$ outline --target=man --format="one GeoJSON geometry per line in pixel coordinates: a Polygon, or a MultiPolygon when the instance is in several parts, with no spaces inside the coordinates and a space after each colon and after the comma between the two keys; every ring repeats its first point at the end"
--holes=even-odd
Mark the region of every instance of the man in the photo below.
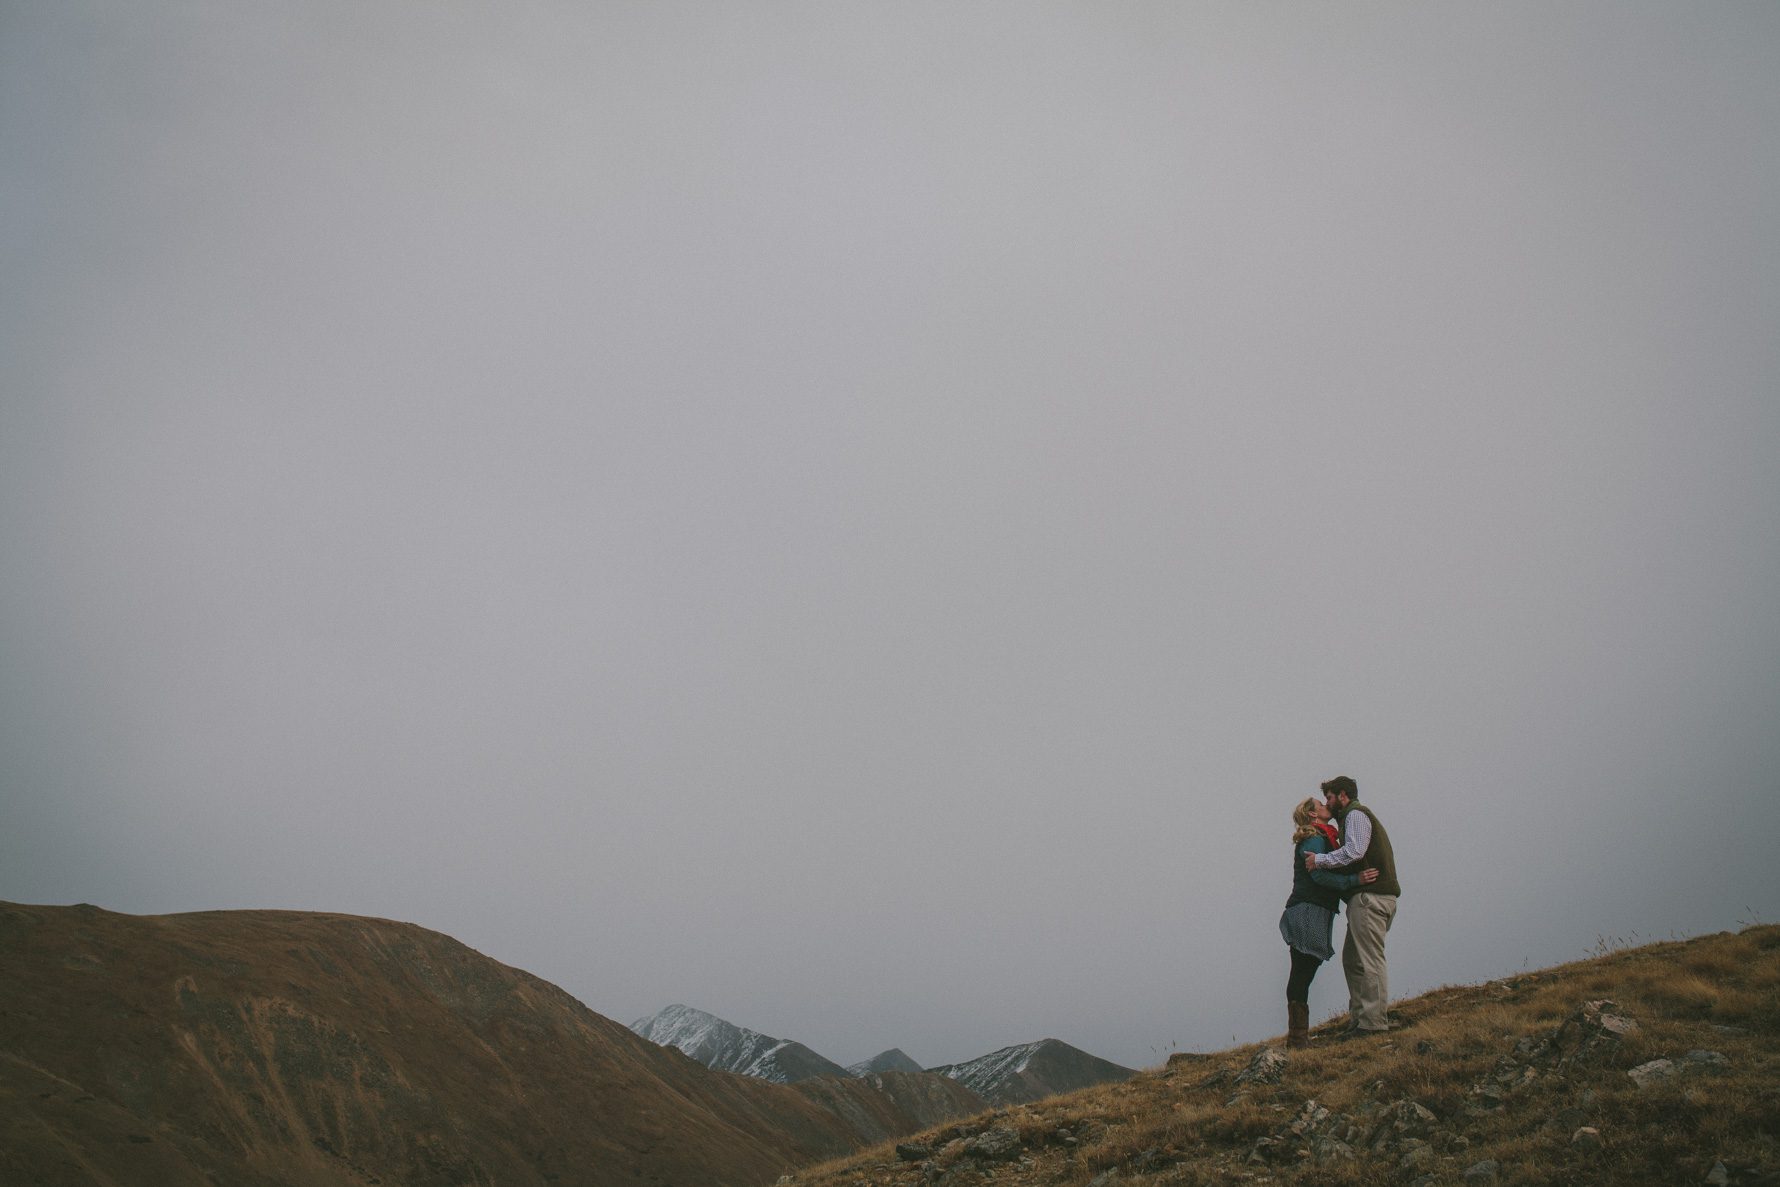
{"type": "Polygon", "coordinates": [[[1362,1034],[1380,1033],[1391,1028],[1387,1017],[1388,981],[1384,948],[1385,938],[1395,916],[1400,890],[1389,836],[1370,809],[1360,805],[1357,785],[1351,777],[1339,776],[1320,784],[1328,809],[1339,825],[1341,845],[1330,853],[1306,853],[1305,869],[1353,866],[1377,868],[1378,876],[1370,885],[1347,890],[1342,895],[1349,911],[1342,963],[1350,994],[1350,1030],[1362,1034]]]}

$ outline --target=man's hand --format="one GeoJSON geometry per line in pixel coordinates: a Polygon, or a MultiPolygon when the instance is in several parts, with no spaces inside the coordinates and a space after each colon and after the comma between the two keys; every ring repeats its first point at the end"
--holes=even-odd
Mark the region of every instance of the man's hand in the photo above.
{"type": "Polygon", "coordinates": [[[1359,874],[1359,880],[1362,885],[1368,885],[1376,881],[1379,875],[1379,870],[1374,867],[1368,867],[1359,874]]]}
{"type": "Polygon", "coordinates": [[[1306,870],[1314,872],[1316,868],[1315,861],[1315,854],[1307,852],[1304,856],[1304,865],[1306,870]]]}

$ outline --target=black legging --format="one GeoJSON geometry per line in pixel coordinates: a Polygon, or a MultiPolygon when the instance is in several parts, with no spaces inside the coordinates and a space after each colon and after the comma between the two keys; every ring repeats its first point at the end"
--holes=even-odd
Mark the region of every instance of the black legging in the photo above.
{"type": "Polygon", "coordinates": [[[1288,979],[1286,995],[1289,1002],[1307,1003],[1309,987],[1317,971],[1322,963],[1320,959],[1294,948],[1288,947],[1291,959],[1291,971],[1288,979]]]}

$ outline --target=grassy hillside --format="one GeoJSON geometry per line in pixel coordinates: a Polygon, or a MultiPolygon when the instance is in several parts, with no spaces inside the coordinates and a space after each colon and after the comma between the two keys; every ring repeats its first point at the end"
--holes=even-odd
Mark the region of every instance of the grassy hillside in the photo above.
{"type": "Polygon", "coordinates": [[[1047,1187],[1265,1182],[1357,1187],[1362,1184],[1780,1184],[1780,927],[1763,926],[1681,942],[1658,943],[1482,985],[1443,988],[1395,1006],[1402,1028],[1386,1036],[1342,1039],[1333,1025],[1318,1029],[1311,1050],[1286,1052],[1279,1041],[1202,1055],[1182,1055],[1127,1082],[982,1115],[806,1170],[795,1178],[799,1187],[841,1187],[852,1184],[1047,1187]]]}
{"type": "Polygon", "coordinates": [[[710,1070],[585,1008],[561,989],[424,928],[384,920],[300,912],[248,911],[138,917],[83,907],[0,906],[0,1184],[288,1187],[406,1185],[582,1184],[591,1187],[769,1183],[787,1169],[962,1111],[958,1101],[981,1102],[935,1076],[903,1077],[887,1087],[851,1078],[803,1090],[710,1070]]]}

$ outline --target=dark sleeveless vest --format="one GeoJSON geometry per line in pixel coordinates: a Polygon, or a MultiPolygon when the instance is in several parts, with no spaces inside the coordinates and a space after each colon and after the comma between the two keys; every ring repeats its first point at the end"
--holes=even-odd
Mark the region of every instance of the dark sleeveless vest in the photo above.
{"type": "Polygon", "coordinates": [[[1388,834],[1374,813],[1359,803],[1351,803],[1339,814],[1342,841],[1346,840],[1346,822],[1348,814],[1355,811],[1363,813],[1370,821],[1372,830],[1369,846],[1360,859],[1350,866],[1342,867],[1342,871],[1357,874],[1368,866],[1376,867],[1379,871],[1378,879],[1370,885],[1356,887],[1341,894],[1344,901],[1361,892],[1397,897],[1401,894],[1392,849],[1388,834]]]}

